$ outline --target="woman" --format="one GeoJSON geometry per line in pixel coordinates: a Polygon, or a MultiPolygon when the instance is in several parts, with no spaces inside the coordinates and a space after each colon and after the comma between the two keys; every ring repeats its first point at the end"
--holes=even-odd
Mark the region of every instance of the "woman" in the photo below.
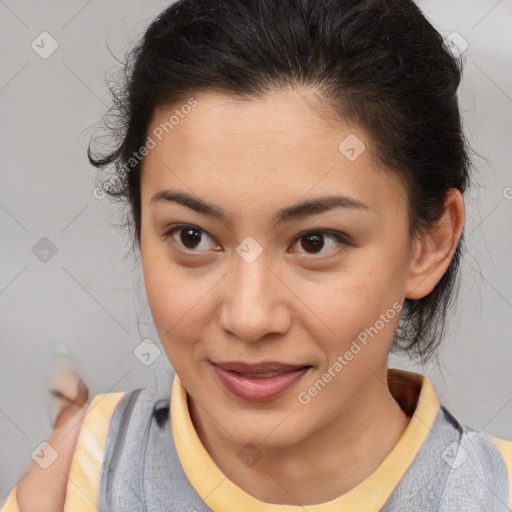
{"type": "Polygon", "coordinates": [[[72,440],[61,448],[62,435],[48,444],[67,457],[69,481],[52,479],[55,466],[25,475],[3,510],[40,510],[44,500],[51,510],[105,510],[290,511],[507,510],[511,503],[512,444],[463,425],[440,403],[426,376],[387,367],[389,352],[402,351],[425,362],[437,354],[449,305],[455,296],[465,217],[463,196],[469,185],[470,154],[463,133],[456,94],[462,66],[411,0],[300,1],[186,0],[172,4],[152,23],[126,65],[126,81],[115,94],[110,127],[118,143],[111,153],[98,156],[89,150],[90,163],[100,168],[114,164],[116,176],[104,185],[108,195],[126,200],[134,249],[140,250],[147,296],[160,341],[176,375],[154,387],[95,396],[91,403],[81,401],[64,425],[72,440]]]}

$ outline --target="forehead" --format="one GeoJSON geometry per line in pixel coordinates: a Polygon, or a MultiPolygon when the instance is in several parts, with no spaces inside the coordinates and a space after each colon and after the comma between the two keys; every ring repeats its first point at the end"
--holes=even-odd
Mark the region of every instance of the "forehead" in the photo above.
{"type": "Polygon", "coordinates": [[[396,178],[378,166],[372,156],[372,142],[364,131],[339,119],[312,93],[302,90],[282,90],[257,99],[242,99],[218,92],[206,92],[193,95],[196,105],[192,108],[181,108],[186,102],[155,110],[147,133],[156,143],[143,160],[142,185],[143,202],[148,203],[152,195],[167,186],[173,189],[178,187],[201,197],[218,198],[217,203],[229,203],[242,199],[244,204],[288,204],[303,197],[336,193],[354,197],[378,210],[388,203],[397,207],[401,196],[405,200],[405,192],[396,178]]]}
{"type": "MultiPolygon", "coordinates": [[[[318,149],[327,150],[326,159],[338,154],[338,144],[344,134],[356,131],[369,147],[372,143],[362,132],[342,121],[334,119],[334,112],[325,105],[320,98],[311,91],[298,89],[283,89],[258,98],[243,98],[231,96],[224,92],[208,91],[194,95],[196,105],[178,119],[174,115],[176,123],[168,133],[161,134],[168,140],[172,138],[183,148],[203,146],[207,150],[213,150],[233,153],[240,149],[247,150],[260,150],[259,144],[266,144],[267,152],[288,151],[293,148],[297,153],[305,153],[318,157],[319,151],[312,151],[313,138],[317,147],[321,139],[325,141],[318,149]]],[[[165,125],[172,115],[186,106],[186,100],[171,107],[156,108],[148,130],[152,132],[165,125]]],[[[288,152],[289,159],[294,156],[288,152]]]]}

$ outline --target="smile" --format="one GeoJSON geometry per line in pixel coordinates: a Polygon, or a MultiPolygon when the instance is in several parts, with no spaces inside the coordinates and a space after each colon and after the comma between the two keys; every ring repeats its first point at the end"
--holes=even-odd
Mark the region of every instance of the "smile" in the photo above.
{"type": "Polygon", "coordinates": [[[272,363],[257,365],[247,365],[239,363],[212,363],[212,366],[219,381],[226,390],[233,396],[239,399],[249,402],[256,402],[267,401],[278,397],[299,382],[312,366],[304,366],[280,365],[276,363],[272,363]],[[247,368],[243,371],[238,371],[230,368],[235,367],[240,369],[247,368]],[[275,369],[279,366],[289,369],[275,369]]]}

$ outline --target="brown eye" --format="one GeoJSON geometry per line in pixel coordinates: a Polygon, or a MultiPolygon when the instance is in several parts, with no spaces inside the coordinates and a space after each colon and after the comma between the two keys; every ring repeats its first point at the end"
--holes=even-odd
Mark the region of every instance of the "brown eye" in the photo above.
{"type": "Polygon", "coordinates": [[[198,253],[209,249],[206,247],[200,247],[205,245],[204,240],[211,240],[211,246],[216,247],[216,245],[210,237],[202,229],[192,225],[177,225],[166,231],[163,236],[164,239],[171,238],[173,242],[177,245],[179,249],[186,251],[198,253]]]}
{"type": "Polygon", "coordinates": [[[179,230],[180,236],[180,240],[183,244],[183,245],[189,249],[195,249],[197,245],[201,242],[202,235],[200,234],[199,230],[192,228],[187,228],[179,230]]]}
{"type": "Polygon", "coordinates": [[[301,247],[307,250],[311,249],[313,253],[319,252],[323,248],[324,244],[323,236],[321,233],[320,235],[316,234],[312,234],[301,238],[301,247]]]}
{"type": "Polygon", "coordinates": [[[327,254],[331,252],[336,252],[341,247],[349,245],[345,238],[340,234],[322,231],[315,232],[302,233],[297,239],[302,249],[308,254],[327,254]],[[322,252],[325,246],[327,249],[322,252]]]}

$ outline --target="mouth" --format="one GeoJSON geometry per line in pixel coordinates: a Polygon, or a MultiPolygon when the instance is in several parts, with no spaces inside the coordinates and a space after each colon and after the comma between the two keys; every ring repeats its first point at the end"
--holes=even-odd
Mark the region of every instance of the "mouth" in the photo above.
{"type": "Polygon", "coordinates": [[[271,400],[280,396],[300,381],[313,365],[288,364],[270,361],[252,364],[240,362],[212,362],[212,366],[217,377],[224,388],[234,397],[249,402],[258,402],[271,400]]]}

